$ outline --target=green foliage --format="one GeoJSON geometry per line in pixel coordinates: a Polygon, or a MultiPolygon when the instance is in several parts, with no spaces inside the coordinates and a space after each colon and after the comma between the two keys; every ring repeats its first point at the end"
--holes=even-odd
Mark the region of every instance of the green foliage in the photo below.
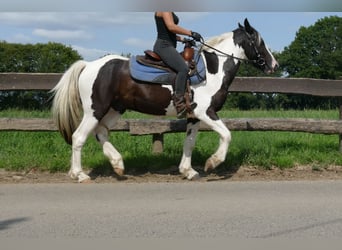
{"type": "MultiPolygon", "coordinates": [[[[251,165],[266,169],[271,167],[288,168],[298,165],[311,165],[315,168],[322,168],[329,165],[342,165],[342,156],[339,152],[339,142],[338,135],[327,135],[292,132],[272,132],[232,131],[232,140],[226,160],[219,168],[224,169],[233,169],[245,165],[251,165]]],[[[67,171],[70,167],[71,148],[57,132],[15,132],[1,131],[0,136],[1,145],[0,156],[0,169],[15,170],[29,170],[33,168],[38,170],[57,171],[67,171]]],[[[153,155],[151,151],[152,135],[132,136],[127,132],[111,132],[110,140],[122,155],[128,172],[151,171],[174,168],[178,165],[182,154],[183,142],[185,138],[185,133],[174,133],[166,134],[164,138],[165,149],[161,155],[153,155]]],[[[249,111],[227,110],[220,113],[220,117],[233,118],[275,117],[284,118],[294,117],[325,119],[338,119],[338,110],[328,111],[311,110],[303,111],[270,111],[260,110],[249,111]]],[[[92,137],[87,140],[82,152],[82,161],[85,169],[92,169],[100,173],[112,172],[110,165],[97,141],[92,137]]],[[[214,132],[200,132],[193,153],[193,166],[203,169],[206,159],[217,149],[219,138],[218,134],[214,132]]],[[[34,113],[15,110],[0,112],[0,117],[50,117],[48,112],[34,113]]],[[[127,113],[124,118],[139,118],[136,113],[127,113]]]]}
{"type": "MultiPolygon", "coordinates": [[[[263,71],[249,63],[245,62],[243,63],[241,63],[241,65],[237,73],[237,76],[242,77],[279,77],[283,74],[282,73],[281,69],[279,69],[275,72],[269,75],[266,75],[263,71]]],[[[275,52],[271,51],[276,60],[279,60],[280,54],[277,52],[275,52]]]]}
{"type": "Polygon", "coordinates": [[[82,59],[78,53],[70,47],[59,43],[50,42],[46,44],[15,44],[9,43],[2,41],[4,42],[0,42],[0,72],[12,72],[35,73],[63,73],[71,64],[77,60],[82,59]]]}
{"type": "MultiPolygon", "coordinates": [[[[297,33],[294,41],[280,53],[273,53],[280,64],[280,70],[274,76],[301,77],[323,79],[339,79],[342,75],[342,17],[332,16],[318,20],[314,25],[307,27],[301,27],[297,33]]],[[[307,96],[309,95],[273,94],[237,94],[233,93],[229,97],[225,107],[234,108],[239,108],[245,110],[258,108],[275,109],[327,109],[336,108],[339,104],[337,98],[307,96]]],[[[253,68],[249,65],[242,64],[239,72],[239,76],[264,76],[257,69],[253,68]]]]}
{"type": "MultiPolygon", "coordinates": [[[[0,72],[38,73],[59,73],[63,72],[73,63],[77,60],[81,59],[81,56],[74,50],[70,47],[58,43],[36,44],[13,44],[5,42],[0,42],[0,72]]],[[[48,98],[49,100],[49,94],[43,91],[2,91],[0,94],[0,110],[17,107],[23,109],[40,109],[49,108],[48,98]]]]}
{"type": "MultiPolygon", "coordinates": [[[[331,16],[319,20],[313,25],[309,27],[301,27],[297,33],[294,41],[281,53],[279,61],[283,70],[288,77],[303,77],[321,79],[340,79],[342,75],[342,18],[337,16],[331,16]]],[[[320,97],[300,95],[289,95],[284,95],[283,108],[297,109],[318,108],[325,109],[334,108],[339,105],[337,98],[320,97]]]]}
{"type": "Polygon", "coordinates": [[[309,27],[301,27],[297,33],[294,41],[289,46],[285,48],[280,58],[280,64],[289,77],[307,77],[321,79],[337,79],[342,76],[342,18],[337,16],[331,16],[319,20],[313,25],[309,27]]]}
{"type": "MultiPolygon", "coordinates": [[[[248,93],[247,93],[229,93],[225,107],[226,108],[230,109],[234,108],[238,108],[242,110],[259,109],[270,109],[277,108],[278,106],[274,98],[277,97],[273,94],[248,93]]],[[[281,77],[281,70],[279,69],[274,73],[269,75],[265,75],[265,73],[251,64],[247,63],[242,63],[238,71],[237,76],[240,77],[281,77]]],[[[279,53],[275,52],[271,52],[278,61],[279,53]]]]}
{"type": "Polygon", "coordinates": [[[50,94],[45,91],[4,91],[0,92],[0,110],[4,110],[12,108],[15,108],[29,110],[38,110],[49,109],[50,107],[49,98],[50,100],[50,94]]]}

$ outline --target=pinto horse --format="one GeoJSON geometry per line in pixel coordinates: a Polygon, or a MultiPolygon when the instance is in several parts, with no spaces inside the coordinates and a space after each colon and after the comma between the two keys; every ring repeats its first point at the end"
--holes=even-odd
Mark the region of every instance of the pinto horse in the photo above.
{"type": "MultiPolygon", "coordinates": [[[[171,85],[155,84],[138,81],[131,77],[129,65],[130,59],[115,55],[109,55],[91,62],[81,61],[75,62],[65,73],[52,91],[54,96],[52,110],[54,118],[60,132],[67,142],[72,145],[72,156],[69,176],[79,182],[87,181],[91,178],[82,170],[81,161],[81,150],[89,135],[93,134],[102,147],[104,155],[108,158],[115,172],[119,175],[124,175],[124,165],[122,156],[109,141],[109,131],[115,124],[123,113],[127,110],[132,110],[148,114],[171,116],[176,114],[172,101],[173,89],[171,85]]],[[[266,73],[272,73],[278,67],[278,63],[265,44],[260,34],[244,19],[244,26],[240,24],[234,31],[217,36],[202,44],[200,52],[206,67],[206,77],[198,84],[191,87],[193,101],[197,104],[193,111],[193,116],[187,119],[186,137],[183,148],[183,153],[179,168],[180,173],[186,178],[190,180],[198,178],[200,174],[192,168],[191,163],[192,152],[201,120],[220,135],[218,150],[207,159],[204,169],[207,171],[215,168],[225,160],[231,138],[231,133],[216,113],[222,108],[227,97],[228,89],[236,74],[242,61],[248,61],[266,73]]]]}

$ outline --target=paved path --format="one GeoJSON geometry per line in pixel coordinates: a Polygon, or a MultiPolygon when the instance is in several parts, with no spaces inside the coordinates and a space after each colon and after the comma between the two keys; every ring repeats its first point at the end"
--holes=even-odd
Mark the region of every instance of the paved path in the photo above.
{"type": "Polygon", "coordinates": [[[284,182],[222,182],[150,183],[135,184],[129,183],[101,184],[0,184],[0,238],[76,238],[154,238],[191,237],[195,238],[210,237],[224,237],[243,238],[247,237],[268,238],[276,237],[297,238],[303,237],[342,238],[342,181],[328,181],[300,182],[296,181],[284,182]]]}

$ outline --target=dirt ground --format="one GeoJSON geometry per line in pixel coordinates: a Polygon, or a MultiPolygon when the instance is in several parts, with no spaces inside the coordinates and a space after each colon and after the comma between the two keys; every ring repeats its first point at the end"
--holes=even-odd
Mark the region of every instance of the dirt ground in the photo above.
{"type": "MultiPolygon", "coordinates": [[[[250,166],[242,166],[237,169],[227,171],[218,169],[211,173],[204,173],[202,168],[194,168],[200,173],[200,177],[197,181],[203,182],[220,181],[267,181],[282,180],[286,181],[297,180],[307,180],[311,181],[316,180],[342,180],[342,166],[331,166],[323,168],[308,166],[299,166],[289,169],[284,169],[274,168],[266,170],[250,166]]],[[[188,182],[178,172],[178,170],[176,166],[164,170],[151,173],[152,172],[143,172],[139,173],[135,171],[127,172],[124,177],[119,177],[114,174],[114,172],[104,174],[90,171],[89,174],[91,177],[93,183],[131,183],[154,182],[188,182]]],[[[78,183],[74,180],[70,179],[66,173],[51,173],[38,171],[34,169],[24,172],[13,172],[0,169],[0,184],[21,183],[78,183]]]]}

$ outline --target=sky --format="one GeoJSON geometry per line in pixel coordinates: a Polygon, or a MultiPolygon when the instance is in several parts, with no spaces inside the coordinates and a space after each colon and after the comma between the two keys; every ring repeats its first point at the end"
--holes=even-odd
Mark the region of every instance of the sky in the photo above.
{"type": "MultiPolygon", "coordinates": [[[[325,7],[313,7],[318,0],[312,0],[305,8],[300,5],[293,9],[292,5],[273,7],[252,7],[245,5],[230,5],[226,8],[217,3],[216,8],[201,5],[190,9],[186,6],[174,5],[168,6],[172,1],[159,1],[157,5],[140,5],[144,1],[140,0],[138,5],[129,5],[125,6],[119,1],[111,1],[106,5],[107,0],[89,1],[85,0],[81,1],[84,7],[79,7],[75,4],[67,5],[67,0],[59,0],[57,5],[53,2],[37,0],[26,1],[22,0],[3,0],[2,7],[0,11],[0,40],[12,43],[37,43],[58,42],[73,47],[86,61],[94,60],[106,54],[142,54],[145,49],[152,49],[156,36],[156,30],[153,16],[155,10],[165,8],[176,12],[180,19],[180,26],[200,33],[205,39],[231,31],[238,27],[239,21],[242,25],[244,20],[247,17],[251,25],[258,30],[271,50],[280,52],[294,40],[297,32],[301,26],[307,27],[324,17],[333,15],[342,17],[342,12],[331,12],[335,11],[342,11],[340,2],[334,5],[334,0],[324,0],[325,7]],[[120,6],[114,6],[113,2],[120,6]]],[[[247,2],[256,4],[257,0],[240,0],[239,3],[247,2]]],[[[210,2],[220,3],[220,0],[211,0],[210,2]]],[[[186,0],[188,4],[195,0],[186,0]]],[[[224,0],[225,6],[230,1],[224,0]]],[[[260,1],[266,4],[268,0],[260,1]]],[[[74,3],[80,1],[68,1],[74,3]]],[[[304,4],[307,0],[301,0],[304,4]]],[[[182,46],[178,45],[179,51],[182,46]]],[[[136,2],[137,0],[127,1],[136,2]]]]}

